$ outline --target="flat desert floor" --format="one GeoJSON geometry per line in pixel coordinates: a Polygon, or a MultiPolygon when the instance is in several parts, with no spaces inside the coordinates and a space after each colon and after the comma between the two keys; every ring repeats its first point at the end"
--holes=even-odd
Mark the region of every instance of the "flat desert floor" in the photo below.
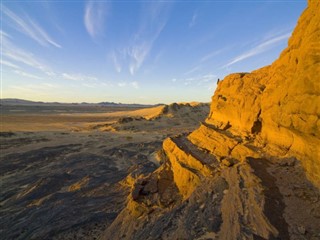
{"type": "Polygon", "coordinates": [[[173,104],[143,109],[133,108],[117,108],[91,109],[67,108],[67,110],[47,107],[11,107],[11,111],[2,108],[1,120],[0,145],[1,151],[0,162],[1,166],[0,233],[2,239],[98,239],[115,218],[125,205],[132,181],[140,174],[148,175],[159,166],[159,153],[164,139],[170,136],[190,132],[199,126],[199,122],[204,120],[210,110],[208,104],[191,105],[187,104],[173,104]]]}

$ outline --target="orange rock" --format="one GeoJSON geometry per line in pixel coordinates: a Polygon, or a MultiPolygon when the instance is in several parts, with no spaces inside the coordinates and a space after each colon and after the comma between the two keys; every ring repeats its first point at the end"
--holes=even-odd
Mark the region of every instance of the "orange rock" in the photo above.
{"type": "Polygon", "coordinates": [[[320,2],[315,0],[309,0],[309,5],[300,18],[287,47],[273,64],[250,73],[238,73],[227,76],[224,80],[219,82],[217,89],[212,99],[210,114],[206,122],[215,126],[220,129],[224,129],[228,125],[228,131],[242,137],[253,135],[258,135],[266,146],[266,150],[275,155],[296,156],[302,163],[310,180],[318,186],[320,186],[320,62],[320,2]]]}

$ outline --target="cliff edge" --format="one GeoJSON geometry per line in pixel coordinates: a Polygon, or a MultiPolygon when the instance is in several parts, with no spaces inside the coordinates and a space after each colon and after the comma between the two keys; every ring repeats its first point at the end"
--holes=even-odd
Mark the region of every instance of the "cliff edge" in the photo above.
{"type": "Polygon", "coordinates": [[[223,81],[219,82],[217,89],[212,99],[210,114],[206,122],[214,125],[221,129],[227,128],[236,135],[244,137],[252,137],[257,145],[262,147],[265,151],[277,156],[296,156],[302,163],[310,180],[320,187],[320,77],[320,16],[319,1],[310,0],[307,8],[299,19],[298,24],[289,40],[288,46],[274,63],[270,66],[248,73],[233,74],[226,77],[223,81]]]}

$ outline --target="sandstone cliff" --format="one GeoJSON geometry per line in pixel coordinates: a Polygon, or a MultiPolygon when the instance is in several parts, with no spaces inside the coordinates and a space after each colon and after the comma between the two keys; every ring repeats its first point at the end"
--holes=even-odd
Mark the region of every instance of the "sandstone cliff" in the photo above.
{"type": "Polygon", "coordinates": [[[320,26],[319,1],[310,0],[308,9],[302,14],[289,42],[289,46],[284,50],[279,58],[270,66],[255,71],[251,73],[232,74],[219,83],[212,101],[210,114],[206,122],[214,125],[221,129],[227,128],[236,135],[252,137],[268,152],[278,156],[296,156],[302,163],[310,180],[320,187],[320,77],[320,26]]]}
{"type": "Polygon", "coordinates": [[[320,133],[320,2],[316,0],[309,0],[308,7],[301,16],[287,47],[273,64],[250,73],[239,73],[230,75],[220,82],[212,100],[210,114],[197,130],[187,135],[182,135],[164,140],[161,156],[163,163],[158,170],[147,176],[140,176],[132,186],[132,192],[128,198],[128,205],[106,231],[104,239],[320,239],[320,209],[320,133]]]}

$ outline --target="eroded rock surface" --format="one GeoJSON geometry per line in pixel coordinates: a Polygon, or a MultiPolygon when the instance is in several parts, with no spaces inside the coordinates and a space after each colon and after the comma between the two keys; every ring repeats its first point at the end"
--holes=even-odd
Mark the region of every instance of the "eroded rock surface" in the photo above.
{"type": "Polygon", "coordinates": [[[222,129],[227,128],[231,132],[242,137],[251,137],[262,147],[268,152],[278,156],[297,156],[302,163],[310,180],[320,187],[320,118],[320,28],[319,1],[310,0],[308,7],[299,19],[298,24],[289,41],[289,45],[272,65],[249,73],[231,74],[219,83],[216,91],[212,99],[210,114],[206,122],[222,129]]]}

